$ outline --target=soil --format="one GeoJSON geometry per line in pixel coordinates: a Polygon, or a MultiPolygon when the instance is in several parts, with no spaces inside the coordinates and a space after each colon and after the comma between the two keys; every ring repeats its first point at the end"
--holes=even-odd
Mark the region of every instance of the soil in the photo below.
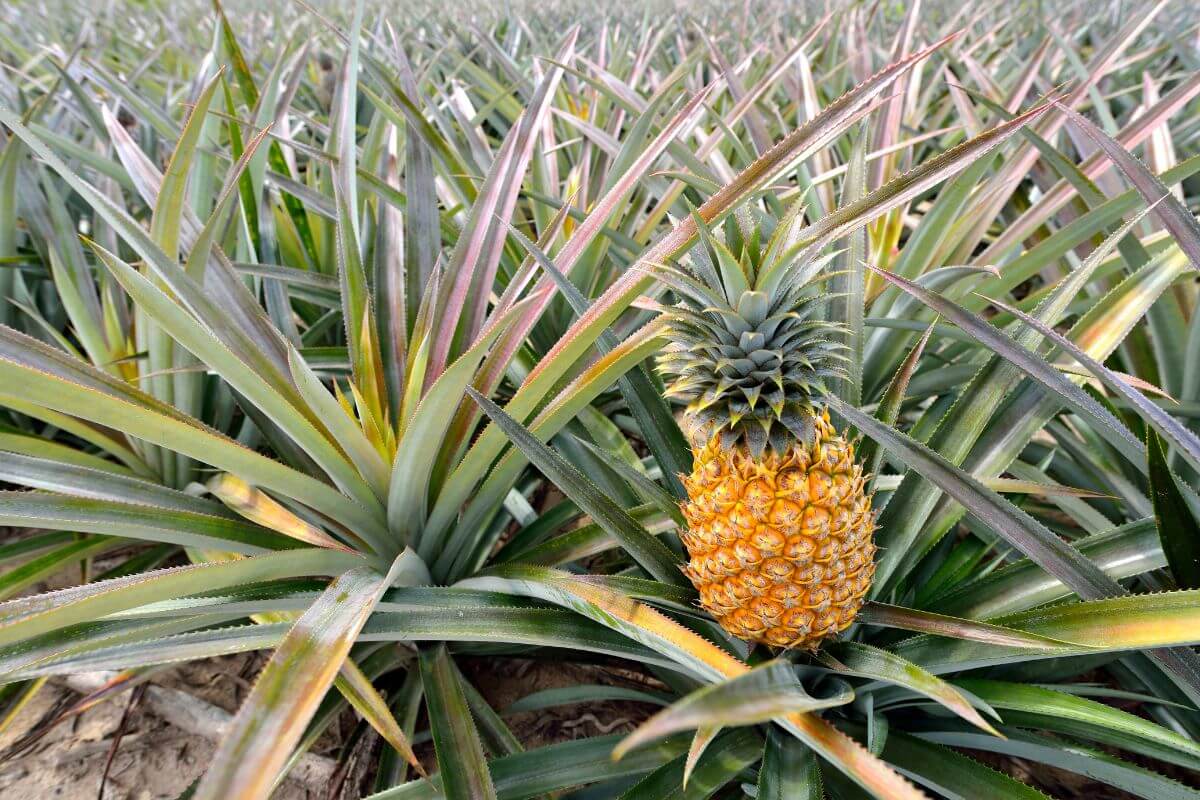
{"type": "MultiPolygon", "coordinates": [[[[464,672],[492,707],[501,711],[522,697],[542,690],[589,684],[600,684],[654,690],[663,688],[641,673],[614,666],[577,665],[569,663],[515,659],[472,659],[462,661],[464,672]]],[[[606,701],[583,705],[563,706],[505,716],[506,724],[526,749],[563,741],[600,735],[629,733],[658,709],[655,705],[624,701],[606,701]]]]}
{"type": "MultiPolygon", "coordinates": [[[[106,763],[131,695],[125,693],[55,727],[25,752],[0,764],[0,796],[6,800],[33,800],[98,797],[106,763]]],[[[110,767],[103,795],[104,800],[172,800],[183,793],[210,760],[215,746],[206,739],[184,733],[136,706],[126,720],[125,731],[110,767]]],[[[462,659],[463,670],[492,706],[501,710],[527,693],[546,689],[593,682],[646,688],[645,677],[622,669],[514,659],[462,659]]],[[[561,707],[505,717],[516,737],[528,748],[571,739],[630,731],[655,710],[653,706],[635,703],[604,702],[587,706],[561,707]]],[[[264,657],[239,655],[185,664],[153,677],[154,684],[179,689],[232,713],[246,695],[264,657]]],[[[4,753],[78,699],[68,688],[48,683],[0,738],[0,753],[4,753]]],[[[313,751],[334,758],[356,722],[349,713],[313,751]]],[[[315,800],[326,795],[289,780],[274,793],[273,800],[315,800]]],[[[416,748],[426,765],[433,767],[433,749],[427,745],[416,748]]]]}
{"type": "MultiPolygon", "coordinates": [[[[214,753],[215,744],[200,736],[188,734],[135,706],[129,714],[101,796],[100,787],[112,746],[132,694],[125,692],[55,726],[30,747],[14,755],[10,750],[18,743],[75,703],[81,696],[66,688],[49,681],[0,734],[0,797],[4,800],[48,800],[52,798],[97,798],[101,800],[174,800],[200,776],[214,753]]],[[[153,676],[153,684],[179,689],[232,713],[237,709],[266,658],[266,654],[245,654],[183,664],[153,676]]],[[[285,781],[272,797],[276,800],[316,800],[320,795],[293,781],[285,781]]],[[[79,573],[67,569],[46,582],[30,587],[26,595],[77,584],[79,573]]],[[[101,572],[122,560],[116,553],[95,561],[94,569],[101,572]]],[[[319,741],[315,753],[337,748],[337,735],[319,741]]],[[[0,528],[0,542],[11,536],[11,529],[0,528]]]]}
{"type": "MultiPolygon", "coordinates": [[[[7,800],[43,800],[49,798],[99,798],[101,778],[116,734],[131,697],[127,692],[57,726],[19,757],[0,763],[0,796],[7,800]]],[[[126,721],[125,733],[113,758],[102,797],[106,800],[158,800],[178,797],[199,776],[212,757],[215,745],[207,740],[184,732],[135,707],[126,721]]],[[[188,664],[155,676],[155,684],[182,689],[226,710],[234,712],[248,688],[243,674],[256,668],[255,657],[235,656],[188,664]]],[[[5,751],[29,732],[79,698],[73,691],[48,683],[0,738],[0,753],[5,751]]],[[[278,800],[315,800],[316,794],[289,780],[272,796],[278,800]]]]}

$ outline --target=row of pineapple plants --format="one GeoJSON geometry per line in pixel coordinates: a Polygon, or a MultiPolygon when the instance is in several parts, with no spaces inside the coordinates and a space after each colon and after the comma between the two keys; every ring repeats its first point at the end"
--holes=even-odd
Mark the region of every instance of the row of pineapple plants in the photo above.
{"type": "MultiPolygon", "coordinates": [[[[1042,797],[1041,792],[970,758],[971,750],[1050,764],[1142,797],[1192,798],[1199,792],[1145,764],[1200,767],[1199,540],[1200,314],[1196,313],[1200,228],[1190,208],[1199,85],[1186,8],[1063,5],[1052,19],[1004,8],[838,6],[826,14],[762,2],[749,23],[717,9],[597,17],[567,3],[529,21],[430,8],[404,18],[384,8],[284,10],[195,7],[198,29],[127,7],[99,8],[89,26],[31,2],[0,37],[8,69],[0,80],[0,290],[1,449],[0,524],[40,531],[0,544],[0,695],[14,713],[56,674],[110,671],[110,697],[179,661],[254,650],[273,653],[190,797],[264,797],[347,706],[388,743],[374,782],[380,797],[921,797],[1042,797]],[[630,733],[526,749],[457,665],[478,655],[634,663],[666,691],[638,697],[659,710],[630,733]],[[75,588],[27,595],[41,579],[74,570],[75,588]],[[436,766],[423,769],[412,748],[432,739],[436,766]],[[1102,701],[1138,701],[1141,717],[1102,701]]],[[[605,700],[611,686],[524,697],[522,709],[605,700]]]]}

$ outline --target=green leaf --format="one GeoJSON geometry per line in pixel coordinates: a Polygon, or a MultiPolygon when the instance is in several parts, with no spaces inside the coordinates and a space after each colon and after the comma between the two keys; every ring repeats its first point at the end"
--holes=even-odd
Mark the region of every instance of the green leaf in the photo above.
{"type": "Polygon", "coordinates": [[[523,746],[496,711],[455,665],[455,670],[467,701],[467,705],[480,732],[480,737],[488,752],[497,757],[515,754],[524,751],[523,746]]]}
{"type": "MultiPolygon", "coordinates": [[[[889,428],[895,426],[911,380],[935,326],[930,325],[900,365],[885,391],[874,416],[889,428]]],[[[864,465],[864,473],[871,476],[871,485],[876,486],[883,457],[883,452],[876,440],[868,439],[860,445],[859,458],[864,465]]]]}
{"type": "Polygon", "coordinates": [[[473,342],[482,325],[488,290],[493,282],[505,237],[505,225],[515,205],[540,127],[549,114],[554,93],[563,75],[563,69],[556,64],[572,59],[578,31],[577,27],[569,31],[557,55],[557,62],[543,76],[517,124],[513,125],[496,155],[471,210],[460,237],[447,263],[447,276],[439,302],[430,359],[433,374],[439,376],[451,359],[453,342],[460,337],[467,342],[473,342]]]}
{"type": "MultiPolygon", "coordinates": [[[[991,573],[974,579],[936,598],[936,606],[945,613],[978,619],[990,618],[1053,602],[1071,596],[1072,592],[1063,583],[1028,559],[1020,559],[1000,567],[991,573]]],[[[1159,543],[1159,535],[1153,519],[1146,519],[1133,522],[1112,530],[1083,538],[1072,543],[1083,555],[1115,579],[1123,579],[1166,566],[1166,561],[1159,543]]]]}
{"type": "Polygon", "coordinates": [[[150,233],[153,239],[168,256],[177,256],[179,249],[179,238],[185,204],[185,191],[190,170],[207,116],[211,101],[222,76],[222,71],[218,70],[217,74],[210,79],[194,102],[163,177],[158,199],[151,218],[150,233]]]}
{"type": "MultiPolygon", "coordinates": [[[[820,661],[836,672],[863,677],[896,685],[932,699],[968,722],[989,733],[999,735],[993,726],[983,718],[967,699],[951,685],[902,657],[883,649],[862,643],[849,641],[837,643],[816,656],[820,661]]],[[[994,712],[984,704],[983,709],[994,717],[994,712]]]]}
{"type": "MultiPolygon", "coordinates": [[[[1078,655],[1094,653],[1193,645],[1200,641],[1200,591],[1191,590],[1131,596],[1053,606],[992,618],[992,623],[1055,639],[1079,647],[1078,655]]],[[[1062,655],[1063,648],[1039,651],[921,635],[901,642],[894,648],[896,653],[935,674],[1062,655]]]]}
{"type": "MultiPolygon", "coordinates": [[[[0,460],[0,479],[13,484],[81,497],[144,505],[212,516],[233,516],[218,503],[165,487],[158,483],[95,468],[91,465],[65,463],[57,460],[5,452],[0,460]]],[[[0,436],[0,445],[5,441],[0,436]]]]}
{"type": "Polygon", "coordinates": [[[49,552],[40,555],[0,575],[0,600],[8,598],[36,583],[55,574],[67,566],[95,556],[124,544],[119,538],[89,536],[56,548],[49,552]]]}
{"type": "MultiPolygon", "coordinates": [[[[663,480],[677,499],[687,497],[679,476],[691,472],[692,456],[686,440],[674,420],[670,408],[641,366],[636,366],[617,380],[622,395],[638,423],[647,445],[663,472],[663,480]]],[[[539,247],[513,227],[512,232],[517,239],[550,276],[577,315],[585,314],[590,305],[582,294],[539,247]]],[[[595,342],[601,353],[609,353],[618,346],[619,340],[611,330],[604,330],[595,342]]]]}
{"type": "MultiPolygon", "coordinates": [[[[179,343],[220,375],[235,389],[253,403],[311,456],[323,468],[345,493],[359,502],[363,507],[382,514],[382,506],[359,474],[320,430],[249,365],[239,359],[193,317],[122,260],[93,242],[92,248],[137,305],[143,309],[179,343]]],[[[381,545],[378,539],[371,544],[381,545]]]]}
{"type": "Polygon", "coordinates": [[[252,555],[293,548],[297,543],[273,531],[236,519],[135,503],[76,497],[37,492],[0,492],[0,524],[6,525],[60,529],[128,537],[193,547],[223,550],[252,555]]]}
{"type": "Polygon", "coordinates": [[[717,738],[708,748],[709,758],[703,760],[688,777],[685,758],[680,758],[664,765],[620,795],[620,800],[705,800],[731,781],[746,767],[759,757],[761,750],[761,739],[751,731],[743,729],[728,732],[717,738]]]}
{"type": "Polygon", "coordinates": [[[19,560],[36,553],[75,541],[77,535],[68,531],[38,532],[0,544],[0,564],[5,564],[10,561],[19,560]]]}
{"type": "Polygon", "coordinates": [[[1007,738],[1003,739],[967,731],[936,731],[919,734],[921,739],[953,747],[987,751],[1044,764],[1102,782],[1148,800],[1196,800],[1196,790],[1150,770],[1124,762],[1104,752],[1073,743],[1066,743],[1048,737],[1036,736],[1014,728],[1002,728],[1007,738]]]}
{"type": "MultiPolygon", "coordinates": [[[[959,393],[970,402],[957,402],[939,419],[929,420],[935,427],[928,439],[931,448],[945,456],[951,464],[973,463],[973,473],[998,475],[1016,456],[1036,430],[1042,428],[1062,404],[1057,395],[1046,393],[1038,386],[1020,386],[1021,369],[997,355],[989,361],[959,393]],[[988,429],[1003,401],[1018,387],[1021,394],[1004,409],[1020,420],[1015,424],[998,423],[988,429]],[[1045,407],[1045,411],[1036,415],[1019,412],[1023,405],[1045,407]],[[983,472],[979,462],[987,463],[989,472],[983,472]],[[1001,440],[988,447],[989,437],[1001,440]]],[[[963,513],[956,503],[937,506],[942,490],[915,472],[909,472],[880,517],[879,543],[881,551],[871,595],[880,596],[936,544],[963,513]],[[936,522],[928,522],[932,513],[936,522]]],[[[1038,305],[1036,314],[1050,324],[1057,324],[1078,292],[1083,290],[1106,252],[1114,248],[1136,221],[1132,221],[1110,236],[1056,286],[1038,305]]],[[[1034,347],[1039,338],[1033,330],[1017,333],[1016,340],[1024,347],[1034,347]]],[[[1102,343],[1114,347],[1126,330],[1105,330],[1102,343]]],[[[1085,319],[1075,326],[1081,330],[1091,330],[1091,323],[1085,319]]],[[[1135,318],[1132,308],[1124,323],[1130,326],[1135,318]]],[[[1138,273],[1138,278],[1154,271],[1149,266],[1138,273]]],[[[1149,298],[1134,296],[1135,306],[1149,298]]],[[[1095,323],[1111,329],[1107,319],[1095,323]]],[[[1104,301],[1092,310],[1106,310],[1104,301]]],[[[1134,277],[1124,285],[1132,288],[1134,277]]],[[[1105,298],[1120,297],[1120,291],[1105,298]]]]}
{"type": "Polygon", "coordinates": [[[541,442],[496,405],[473,390],[467,389],[470,396],[528,458],[558,485],[561,490],[621,544],[635,561],[657,579],[668,584],[684,587],[688,585],[673,554],[659,540],[652,536],[621,508],[606,497],[568,462],[541,442]]]}
{"type": "Polygon", "coordinates": [[[138,437],[238,475],[249,482],[294,498],[359,532],[382,529],[382,523],[374,514],[327,484],[243,446],[127,384],[52,351],[33,340],[0,329],[0,340],[9,339],[16,347],[0,356],[0,382],[20,388],[20,398],[36,405],[101,424],[118,431],[137,431],[138,437]]]}
{"type": "Polygon", "coordinates": [[[1119,144],[1088,120],[1070,108],[1056,102],[1056,107],[1087,136],[1112,160],[1148,203],[1157,204],[1156,214],[1190,260],[1194,269],[1200,270],[1200,224],[1192,214],[1153,173],[1119,144]]]}
{"type": "Polygon", "coordinates": [[[1181,588],[1200,589],[1200,524],[1191,506],[1187,503],[1177,479],[1169,468],[1164,441],[1151,428],[1147,427],[1148,472],[1157,528],[1162,542],[1162,549],[1176,582],[1181,588]]]}
{"type": "Polygon", "coordinates": [[[863,433],[900,457],[913,469],[963,505],[971,514],[1085,599],[1122,595],[1125,589],[1035,519],[980,483],[977,479],[951,464],[943,457],[922,444],[833,397],[829,397],[829,405],[863,433]]]}
{"type": "Polygon", "coordinates": [[[628,462],[611,452],[581,439],[576,440],[594,454],[608,467],[628,483],[644,499],[660,511],[670,517],[680,527],[685,524],[680,505],[673,497],[652,480],[628,462]]]}
{"type": "Polygon", "coordinates": [[[286,623],[257,624],[218,628],[208,627],[228,622],[234,615],[207,615],[177,619],[161,623],[150,623],[142,618],[135,623],[140,630],[130,631],[119,637],[96,638],[77,648],[73,641],[53,655],[13,662],[5,679],[13,679],[99,671],[124,671],[275,648],[284,639],[289,627],[286,623]],[[200,627],[204,630],[177,630],[200,627]]]}
{"type": "Polygon", "coordinates": [[[146,603],[258,581],[310,575],[335,574],[362,564],[362,557],[321,549],[304,549],[229,561],[186,566],[148,572],[8,601],[0,605],[0,644],[8,644],[22,639],[102,617],[146,603]]]}
{"type": "MultiPolygon", "coordinates": [[[[520,449],[512,447],[493,468],[492,463],[510,442],[499,427],[493,423],[486,427],[443,486],[428,520],[427,536],[423,534],[422,541],[431,551],[440,544],[445,559],[465,548],[491,517],[529,462],[520,449]],[[444,532],[453,522],[458,525],[448,539],[441,541],[444,532]],[[486,474],[486,480],[475,490],[476,482],[486,474]]],[[[583,371],[527,426],[542,441],[546,441],[561,430],[584,407],[609,388],[616,379],[660,347],[662,325],[652,321],[624,340],[621,345],[583,371]]],[[[506,406],[506,413],[515,418],[514,409],[515,399],[506,406]]],[[[472,571],[479,566],[471,564],[472,571]]]]}
{"type": "MultiPolygon", "coordinates": [[[[429,484],[442,439],[454,416],[449,411],[461,402],[487,349],[521,311],[525,303],[515,306],[480,335],[470,349],[451,364],[432,385],[417,406],[398,445],[392,468],[387,507],[388,523],[391,534],[401,542],[419,545],[423,526],[426,519],[429,484]]],[[[429,559],[430,554],[427,549],[420,549],[422,556],[429,559]]]]}
{"type": "Polygon", "coordinates": [[[439,767],[442,789],[447,800],[489,800],[497,797],[479,737],[458,676],[444,645],[437,645],[419,650],[421,674],[439,767]]]}
{"type": "MultiPolygon", "coordinates": [[[[488,576],[471,579],[460,584],[467,587],[498,588],[512,593],[541,598],[573,610],[614,630],[673,660],[676,668],[711,682],[739,676],[750,670],[746,664],[664,615],[632,599],[569,574],[545,568],[513,565],[493,569],[488,576]]],[[[918,800],[919,793],[882,762],[819,717],[808,713],[791,713],[776,721],[861,786],[882,796],[918,800]]]]}
{"type": "Polygon", "coordinates": [[[1200,469],[1200,438],[1135,389],[1124,379],[1087,354],[1082,348],[1045,324],[1017,309],[996,301],[997,306],[1009,312],[1044,336],[1049,341],[1061,348],[1107,386],[1128,402],[1136,409],[1143,420],[1166,438],[1193,467],[1200,469]]]}
{"type": "Polygon", "coordinates": [[[433,592],[414,605],[412,593],[405,593],[403,604],[384,600],[360,637],[360,641],[447,642],[464,642],[498,644],[515,653],[527,654],[530,647],[561,648],[602,654],[671,669],[675,663],[623,636],[578,615],[556,608],[530,608],[525,604],[513,604],[510,597],[486,593],[462,593],[458,588],[433,592]],[[510,602],[497,602],[497,596],[510,602]]]}
{"type": "Polygon", "coordinates": [[[1005,713],[1005,720],[1008,724],[1058,732],[1089,739],[1136,752],[1193,770],[1200,770],[1200,745],[1186,737],[1135,715],[1089,699],[1042,687],[991,680],[968,679],[956,681],[959,686],[1005,713]]]}
{"type": "MultiPolygon", "coordinates": [[[[1102,570],[1028,514],[985,487],[972,476],[955,467],[925,446],[885,426],[834,397],[829,397],[830,406],[864,433],[899,455],[914,469],[960,503],[974,516],[1085,600],[1123,596],[1127,591],[1102,570]]],[[[1200,672],[1193,654],[1184,649],[1177,654],[1160,650],[1152,654],[1182,689],[1200,702],[1200,672]]]]}
{"type": "MultiPolygon", "coordinates": [[[[494,760],[489,764],[498,800],[521,800],[576,786],[641,774],[657,768],[681,754],[687,747],[686,738],[676,738],[655,747],[644,748],[619,762],[612,761],[611,750],[620,738],[614,735],[593,737],[550,745],[494,760]]],[[[427,780],[413,781],[371,796],[366,800],[433,800],[444,797],[440,773],[427,780]]]]}
{"type": "MultiPolygon", "coordinates": [[[[59,465],[69,465],[87,468],[93,473],[130,476],[134,473],[129,468],[105,459],[102,454],[94,454],[80,450],[70,445],[49,441],[37,436],[30,436],[0,431],[0,449],[17,454],[46,460],[59,465]]],[[[64,421],[69,421],[67,417],[43,410],[45,414],[58,417],[64,421]]],[[[0,397],[0,405],[9,405],[11,400],[0,397]]],[[[75,421],[75,426],[80,429],[86,429],[86,425],[75,421]]]]}
{"type": "Polygon", "coordinates": [[[763,757],[759,771],[757,800],[820,800],[824,797],[819,764],[813,751],[794,737],[783,735],[779,730],[772,728],[768,733],[763,757]]]}
{"type": "Polygon", "coordinates": [[[614,750],[614,757],[619,758],[645,743],[684,730],[753,725],[795,712],[809,712],[847,704],[854,699],[854,692],[844,685],[828,697],[812,698],[800,683],[790,662],[778,659],[763,663],[736,677],[700,688],[645,721],[614,750]]]}
{"type": "Polygon", "coordinates": [[[359,632],[406,556],[400,555],[386,577],[367,567],[357,567],[338,576],[294,625],[259,676],[257,682],[228,728],[194,796],[199,800],[224,800],[228,798],[266,798],[272,790],[275,779],[343,664],[359,632]]]}
{"type": "Polygon", "coordinates": [[[424,771],[414,753],[406,735],[392,714],[386,702],[367,675],[352,660],[347,659],[343,663],[335,684],[338,690],[354,708],[383,738],[394,749],[420,774],[424,776],[424,771]]]}
{"type": "Polygon", "coordinates": [[[932,744],[894,730],[888,737],[882,756],[921,784],[952,800],[976,800],[983,797],[1011,800],[1050,800],[1045,794],[951,749],[932,744]]]}
{"type": "MultiPolygon", "coordinates": [[[[840,397],[855,406],[861,403],[863,380],[862,370],[865,339],[864,317],[866,302],[866,284],[865,261],[867,257],[868,236],[866,229],[849,233],[847,240],[847,250],[840,262],[844,267],[832,276],[829,286],[831,298],[828,309],[829,319],[846,323],[845,336],[849,349],[846,380],[837,382],[840,397]]],[[[867,170],[868,124],[865,120],[860,126],[853,145],[842,190],[841,203],[846,206],[867,194],[867,170]]],[[[867,470],[870,475],[876,470],[867,470]]]]}
{"type": "Polygon", "coordinates": [[[861,624],[875,625],[1011,647],[1025,647],[1043,650],[1073,646],[1068,643],[989,623],[874,602],[870,602],[862,609],[856,621],[861,624]]]}
{"type": "Polygon", "coordinates": [[[920,300],[938,313],[953,322],[990,350],[1008,360],[1053,392],[1065,403],[1094,425],[1095,429],[1132,461],[1139,462],[1143,460],[1142,445],[1129,430],[1100,404],[1047,361],[964,308],[897,275],[875,270],[882,277],[920,300]]]}
{"type": "MultiPolygon", "coordinates": [[[[215,259],[203,288],[178,267],[177,260],[166,255],[144,229],[106,195],[71,171],[33,132],[21,125],[9,111],[0,107],[0,118],[48,165],[64,179],[146,262],[158,278],[186,303],[188,308],[208,325],[212,333],[225,335],[224,344],[242,360],[260,370],[264,378],[279,378],[287,367],[282,339],[258,304],[226,260],[215,259]],[[231,319],[235,325],[221,325],[217,320],[231,319]]],[[[146,192],[152,205],[159,178],[155,167],[129,139],[128,135],[117,125],[126,141],[126,147],[150,175],[146,192]]],[[[275,382],[275,389],[288,388],[283,382],[275,382]]]]}
{"type": "Polygon", "coordinates": [[[1026,125],[1031,123],[1049,109],[1049,105],[1040,105],[1008,121],[1001,123],[952,149],[925,161],[913,169],[900,175],[861,198],[821,217],[802,232],[802,240],[806,242],[809,250],[815,251],[824,243],[848,234],[859,226],[880,215],[911,200],[938,183],[960,172],[999,146],[1026,125]]]}
{"type": "Polygon", "coordinates": [[[545,689],[528,694],[506,707],[503,711],[505,715],[536,711],[557,706],[615,700],[652,704],[658,706],[668,705],[672,696],[659,692],[652,692],[600,684],[545,689]]]}
{"type": "Polygon", "coordinates": [[[390,473],[389,466],[364,434],[362,428],[341,407],[295,348],[288,346],[288,358],[292,379],[296,382],[297,389],[309,407],[313,409],[373,490],[377,498],[386,499],[390,473]]]}

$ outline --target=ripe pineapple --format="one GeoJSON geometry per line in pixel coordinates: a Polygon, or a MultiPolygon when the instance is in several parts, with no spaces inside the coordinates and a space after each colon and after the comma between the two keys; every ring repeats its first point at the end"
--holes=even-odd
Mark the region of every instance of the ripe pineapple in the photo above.
{"type": "Polygon", "coordinates": [[[746,234],[731,220],[724,244],[703,229],[689,267],[658,267],[655,272],[683,301],[668,311],[670,342],[659,363],[669,380],[668,394],[688,402],[683,425],[692,442],[695,468],[684,480],[689,499],[683,507],[689,530],[682,537],[691,558],[684,570],[699,591],[701,603],[732,635],[778,647],[809,648],[850,625],[862,605],[874,572],[874,515],[852,444],[837,433],[822,406],[823,379],[841,375],[841,346],[829,337],[837,326],[814,316],[824,301],[818,290],[824,261],[797,261],[791,238],[796,218],[791,214],[776,226],[769,243],[763,247],[765,219],[746,234]]]}

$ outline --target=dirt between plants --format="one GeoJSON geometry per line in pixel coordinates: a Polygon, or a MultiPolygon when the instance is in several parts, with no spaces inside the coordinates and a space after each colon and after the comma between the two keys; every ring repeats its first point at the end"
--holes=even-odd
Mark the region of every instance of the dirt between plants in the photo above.
{"type": "MultiPolygon", "coordinates": [[[[129,691],[55,727],[27,751],[0,764],[0,796],[6,800],[45,800],[49,798],[96,798],[113,739],[129,701],[129,691]]],[[[215,745],[202,737],[188,734],[136,707],[126,722],[125,732],[111,765],[103,796],[104,800],[157,800],[178,797],[202,772],[214,753],[215,745]]],[[[155,676],[154,684],[181,689],[232,713],[249,689],[245,673],[253,674],[261,660],[252,656],[232,656],[184,665],[155,676]]],[[[7,750],[40,723],[51,719],[79,698],[74,692],[52,683],[46,685],[0,738],[0,753],[7,750]]],[[[314,800],[320,795],[288,780],[272,796],[278,800],[314,800]]]]}
{"type": "MultiPolygon", "coordinates": [[[[502,711],[517,700],[538,691],[590,684],[611,685],[637,689],[662,690],[662,685],[638,671],[615,665],[592,666],[561,662],[519,659],[470,659],[463,662],[464,672],[493,707],[502,711]]],[[[592,703],[553,707],[536,711],[504,716],[505,721],[522,745],[528,749],[563,741],[600,735],[629,733],[659,708],[651,704],[625,701],[604,701],[592,703]]]]}
{"type": "MultiPolygon", "coordinates": [[[[6,800],[36,800],[96,797],[113,742],[131,695],[126,692],[58,725],[21,755],[0,763],[0,796],[6,800]]],[[[213,742],[181,731],[142,708],[135,707],[126,722],[125,732],[110,767],[103,797],[107,800],[174,800],[201,774],[215,752],[213,742]]],[[[645,679],[633,671],[531,660],[463,658],[463,669],[493,707],[501,709],[530,692],[586,683],[607,683],[646,687],[645,679]]],[[[523,745],[530,748],[564,740],[629,731],[653,712],[654,706],[635,703],[604,702],[583,706],[567,706],[508,716],[506,720],[523,745]]],[[[152,684],[181,690],[232,713],[237,709],[266,658],[261,655],[239,655],[180,665],[153,677],[152,684]]],[[[74,703],[79,696],[61,685],[47,684],[0,738],[0,753],[6,752],[28,734],[74,703]]],[[[313,752],[335,758],[357,722],[349,712],[319,741],[313,752]]],[[[273,795],[274,800],[315,800],[328,795],[289,779],[273,795]]],[[[429,768],[435,768],[431,746],[417,746],[417,751],[429,768]]],[[[348,790],[347,797],[361,796],[348,790]]]]}

